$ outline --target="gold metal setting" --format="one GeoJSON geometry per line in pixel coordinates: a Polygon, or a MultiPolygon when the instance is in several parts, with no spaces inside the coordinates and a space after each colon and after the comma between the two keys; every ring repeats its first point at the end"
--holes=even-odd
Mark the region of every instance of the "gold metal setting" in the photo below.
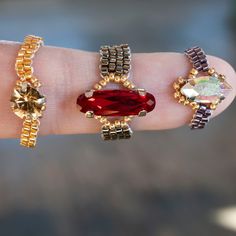
{"type": "Polygon", "coordinates": [[[40,124],[39,120],[42,116],[43,111],[46,109],[46,100],[45,96],[41,95],[38,90],[41,85],[38,79],[34,75],[34,70],[32,66],[35,54],[43,43],[43,39],[40,37],[30,35],[25,37],[24,43],[22,45],[18,53],[15,66],[16,72],[19,78],[16,83],[11,99],[11,106],[13,111],[16,115],[22,119],[24,119],[22,131],[20,145],[31,148],[36,146],[37,136],[39,129],[40,124]]]}

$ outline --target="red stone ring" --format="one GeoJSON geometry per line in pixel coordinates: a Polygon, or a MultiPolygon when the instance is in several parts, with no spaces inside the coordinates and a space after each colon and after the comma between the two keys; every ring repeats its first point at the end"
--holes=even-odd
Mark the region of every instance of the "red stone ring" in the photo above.
{"type": "Polygon", "coordinates": [[[94,85],[94,88],[80,95],[77,100],[77,104],[81,107],[81,112],[85,113],[87,118],[94,118],[102,122],[101,135],[104,140],[127,139],[131,137],[132,131],[128,123],[135,116],[144,116],[155,108],[155,100],[154,96],[143,89],[139,89],[128,79],[131,66],[131,54],[129,46],[126,43],[119,46],[102,46],[100,50],[101,59],[100,60],[100,71],[102,79],[98,83],[94,85]],[[125,89],[117,89],[101,90],[110,82],[122,85],[125,89]]]}
{"type": "Polygon", "coordinates": [[[193,47],[185,51],[186,56],[188,57],[193,66],[187,78],[179,77],[178,80],[174,84],[174,90],[175,88],[174,96],[179,102],[185,105],[189,105],[195,112],[191,121],[190,126],[193,129],[201,129],[205,127],[209,120],[213,112],[217,107],[218,104],[221,103],[232,89],[232,88],[227,82],[225,76],[216,72],[215,69],[209,67],[206,55],[202,49],[198,47],[193,47]]]}

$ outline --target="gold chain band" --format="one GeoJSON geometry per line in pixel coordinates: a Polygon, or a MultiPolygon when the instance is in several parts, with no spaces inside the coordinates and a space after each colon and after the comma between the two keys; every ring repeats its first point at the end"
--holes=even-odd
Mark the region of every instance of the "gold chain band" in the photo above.
{"type": "Polygon", "coordinates": [[[38,89],[41,85],[37,78],[34,75],[34,70],[32,66],[34,57],[36,53],[43,44],[43,38],[31,35],[30,35],[25,37],[23,44],[21,46],[16,59],[15,68],[17,74],[19,78],[17,82],[11,99],[13,112],[18,116],[24,120],[23,125],[20,145],[27,147],[35,147],[40,124],[39,120],[42,116],[42,111],[44,111],[46,107],[46,98],[39,93],[38,89]]]}

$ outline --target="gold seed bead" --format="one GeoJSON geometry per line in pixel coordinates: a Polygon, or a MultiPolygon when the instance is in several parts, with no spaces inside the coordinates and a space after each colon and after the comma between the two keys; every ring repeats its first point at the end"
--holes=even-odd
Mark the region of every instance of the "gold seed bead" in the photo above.
{"type": "Polygon", "coordinates": [[[38,81],[39,80],[35,77],[32,77],[29,79],[31,83],[34,83],[38,81]]]}
{"type": "Polygon", "coordinates": [[[126,126],[127,124],[127,122],[123,120],[119,123],[121,123],[121,126],[126,126]]]}
{"type": "Polygon", "coordinates": [[[191,106],[193,107],[197,105],[197,103],[195,102],[191,102],[190,105],[191,106]]]}
{"type": "Polygon", "coordinates": [[[176,89],[176,90],[180,88],[180,85],[179,84],[175,82],[173,85],[174,89],[176,89]]]}
{"type": "Polygon", "coordinates": [[[98,84],[95,84],[94,87],[95,90],[101,90],[102,88],[102,86],[98,84]]]}
{"type": "Polygon", "coordinates": [[[179,77],[178,80],[179,84],[183,84],[185,81],[183,77],[179,77]]]}
{"type": "Polygon", "coordinates": [[[128,87],[130,89],[135,89],[135,85],[131,83],[128,87]]]}
{"type": "Polygon", "coordinates": [[[217,106],[216,104],[211,104],[210,107],[210,109],[215,110],[217,106]]]}
{"type": "Polygon", "coordinates": [[[185,100],[184,103],[184,105],[188,105],[190,102],[187,100],[185,100]]]}
{"type": "Polygon", "coordinates": [[[109,76],[110,81],[114,81],[115,76],[114,75],[113,73],[110,73],[109,76]]]}
{"type": "Polygon", "coordinates": [[[41,111],[44,111],[46,110],[46,105],[45,105],[44,106],[43,105],[41,109],[43,110],[41,111]]]}
{"type": "Polygon", "coordinates": [[[131,119],[131,117],[126,117],[128,116],[124,117],[123,119],[125,122],[129,122],[131,119]]]}
{"type": "Polygon", "coordinates": [[[209,76],[210,75],[213,75],[215,73],[215,69],[214,68],[210,68],[208,71],[209,76]]]}
{"type": "Polygon", "coordinates": [[[41,83],[38,81],[37,81],[33,83],[34,87],[37,88],[41,87],[41,83]]]}
{"type": "Polygon", "coordinates": [[[190,75],[196,76],[198,74],[198,70],[197,70],[193,68],[192,68],[190,72],[190,75]]]}
{"type": "Polygon", "coordinates": [[[201,107],[197,104],[191,108],[194,110],[200,109],[198,108],[201,107]]]}
{"type": "Polygon", "coordinates": [[[191,79],[189,80],[194,79],[197,77],[191,74],[189,74],[188,79],[191,79]]]}
{"type": "Polygon", "coordinates": [[[113,130],[115,130],[115,125],[111,123],[110,125],[110,129],[113,130]]]}
{"type": "Polygon", "coordinates": [[[21,80],[17,80],[16,82],[16,86],[21,86],[22,81],[21,80]]]}
{"type": "Polygon", "coordinates": [[[120,126],[121,122],[118,120],[115,121],[115,126],[120,126]]]}
{"type": "Polygon", "coordinates": [[[226,80],[226,76],[222,74],[219,74],[219,76],[220,80],[225,81],[226,80]]]}
{"type": "Polygon", "coordinates": [[[179,100],[180,102],[184,102],[186,100],[184,96],[181,96],[179,100]]]}
{"type": "Polygon", "coordinates": [[[175,99],[176,98],[179,98],[181,95],[182,94],[178,91],[177,90],[174,94],[175,99]]]}
{"type": "Polygon", "coordinates": [[[131,84],[130,81],[125,81],[123,84],[124,87],[127,87],[131,84]]]}
{"type": "Polygon", "coordinates": [[[106,123],[107,122],[107,118],[105,117],[101,117],[100,120],[101,123],[106,123]]]}
{"type": "Polygon", "coordinates": [[[125,75],[122,75],[120,81],[121,79],[122,84],[123,83],[129,78],[125,75]]]}
{"type": "Polygon", "coordinates": [[[120,76],[115,76],[114,80],[116,83],[120,83],[120,76]]]}
{"type": "Polygon", "coordinates": [[[101,116],[94,116],[94,118],[98,120],[101,119],[101,116]]]}
{"type": "Polygon", "coordinates": [[[99,84],[104,87],[105,85],[106,87],[107,82],[105,80],[101,80],[100,79],[99,84]]]}
{"type": "Polygon", "coordinates": [[[104,80],[108,83],[110,80],[109,76],[104,76],[104,80]]]}

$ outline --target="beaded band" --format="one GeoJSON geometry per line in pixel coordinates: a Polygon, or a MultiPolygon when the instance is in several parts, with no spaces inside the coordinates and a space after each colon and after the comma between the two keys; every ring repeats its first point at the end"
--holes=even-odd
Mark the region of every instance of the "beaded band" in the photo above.
{"type": "Polygon", "coordinates": [[[193,68],[200,72],[207,72],[209,69],[209,67],[205,52],[201,48],[196,46],[196,47],[191,48],[186,50],[185,51],[186,56],[188,57],[190,61],[193,65],[193,68]]]}
{"type": "Polygon", "coordinates": [[[185,105],[189,105],[195,112],[191,121],[190,125],[191,129],[202,129],[208,123],[213,112],[217,107],[217,106],[225,97],[232,88],[226,81],[225,76],[216,72],[214,68],[209,68],[209,66],[206,55],[203,50],[199,47],[193,47],[184,51],[186,55],[192,64],[193,66],[187,78],[179,77],[177,81],[174,83],[174,87],[175,91],[174,96],[179,102],[185,105]]]}
{"type": "Polygon", "coordinates": [[[212,110],[207,107],[206,105],[202,104],[200,104],[199,108],[198,108],[193,116],[193,118],[190,125],[191,129],[200,129],[204,128],[207,123],[209,122],[209,118],[212,114],[212,110]]]}
{"type": "Polygon", "coordinates": [[[37,136],[39,129],[40,121],[29,118],[28,119],[26,118],[23,123],[23,126],[22,131],[20,144],[23,146],[28,147],[34,147],[36,146],[37,136]]]}
{"type": "MultiPolygon", "coordinates": [[[[43,39],[40,37],[29,35],[30,36],[26,36],[24,41],[18,53],[16,60],[15,66],[16,72],[21,81],[29,80],[33,83],[38,82],[36,78],[33,75],[34,70],[32,66],[33,62],[33,59],[36,53],[39,49],[42,44],[43,46],[43,39]]],[[[37,85],[38,87],[38,84],[34,84],[37,85]]]]}
{"type": "Polygon", "coordinates": [[[105,140],[110,140],[123,139],[127,139],[131,138],[132,132],[131,128],[129,126],[126,122],[116,122],[116,124],[110,125],[106,125],[106,124],[102,126],[102,130],[101,135],[102,133],[102,138],[105,140]]]}
{"type": "Polygon", "coordinates": [[[80,95],[77,100],[77,104],[81,107],[81,112],[85,113],[87,118],[95,118],[102,124],[101,131],[101,135],[104,140],[127,139],[131,138],[133,132],[128,124],[134,116],[144,116],[153,110],[156,104],[154,96],[143,89],[137,89],[135,85],[129,80],[129,75],[131,67],[131,50],[127,44],[120,44],[122,45],[110,46],[102,46],[100,49],[100,71],[101,79],[94,85],[92,89],[80,95]],[[111,89],[103,90],[110,83],[115,83],[125,88],[123,89],[111,89]]]}
{"type": "Polygon", "coordinates": [[[100,50],[101,59],[100,60],[101,63],[100,66],[101,77],[109,76],[110,73],[113,73],[115,76],[128,75],[131,68],[131,52],[130,48],[127,44],[123,44],[119,46],[102,46],[100,50]]]}
{"type": "Polygon", "coordinates": [[[39,129],[40,124],[39,119],[42,115],[42,111],[44,111],[46,107],[46,101],[45,97],[38,92],[38,89],[41,85],[37,78],[34,75],[34,70],[32,66],[34,57],[36,53],[43,44],[43,39],[40,37],[30,35],[25,37],[23,44],[21,46],[16,59],[15,68],[17,74],[19,78],[17,82],[11,99],[13,112],[18,116],[23,119],[24,119],[22,131],[20,145],[27,147],[36,147],[37,136],[39,129]]]}

